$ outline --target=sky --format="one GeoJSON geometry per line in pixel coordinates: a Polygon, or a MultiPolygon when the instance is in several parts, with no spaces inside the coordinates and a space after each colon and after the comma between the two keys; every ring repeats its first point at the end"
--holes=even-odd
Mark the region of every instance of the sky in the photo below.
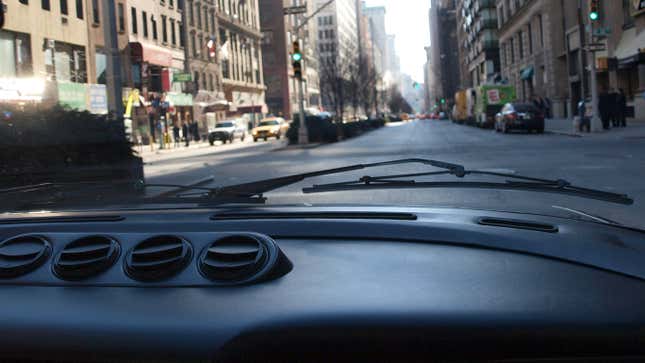
{"type": "Polygon", "coordinates": [[[387,34],[396,34],[396,49],[401,61],[401,71],[410,75],[416,82],[424,82],[423,69],[426,58],[424,47],[430,45],[430,40],[428,16],[428,12],[430,4],[430,0],[366,0],[366,6],[386,6],[386,28],[387,34]]]}

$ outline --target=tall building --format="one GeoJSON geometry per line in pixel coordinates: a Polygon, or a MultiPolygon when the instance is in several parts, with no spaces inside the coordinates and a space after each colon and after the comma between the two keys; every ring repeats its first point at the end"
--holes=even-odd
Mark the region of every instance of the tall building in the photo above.
{"type": "Polygon", "coordinates": [[[469,85],[476,86],[493,80],[499,76],[499,46],[497,32],[498,25],[495,0],[481,0],[477,1],[465,0],[457,0],[457,26],[463,29],[460,33],[459,42],[462,48],[460,61],[465,62],[463,67],[469,78],[469,85]]]}
{"type": "Polygon", "coordinates": [[[313,13],[314,9],[313,2],[298,1],[295,5],[289,0],[262,0],[260,4],[261,28],[263,36],[262,48],[263,56],[263,68],[267,85],[266,98],[269,113],[282,116],[289,119],[299,110],[299,87],[292,68],[291,55],[294,41],[298,41],[304,56],[302,62],[303,79],[305,86],[305,107],[319,107],[320,101],[317,48],[317,24],[322,18],[312,19],[299,30],[299,34],[295,34],[295,28],[300,25],[303,17],[313,13]],[[283,15],[283,7],[298,6],[307,5],[307,12],[302,14],[283,15]]]}
{"type": "Polygon", "coordinates": [[[455,93],[459,87],[459,72],[457,30],[455,11],[455,0],[432,0],[429,12],[430,37],[431,41],[429,62],[430,66],[430,92],[433,96],[434,102],[446,111],[448,106],[451,104],[455,93]],[[439,102],[443,99],[444,103],[439,102]]]}
{"type": "MultiPolygon", "coordinates": [[[[179,20],[171,19],[168,24],[172,30],[178,22],[179,29],[177,42],[183,44],[184,40],[180,37],[185,35],[187,47],[183,49],[188,61],[181,72],[185,72],[191,76],[192,82],[190,89],[193,96],[193,107],[194,117],[200,124],[204,131],[215,126],[216,121],[226,118],[227,104],[223,91],[221,72],[219,67],[220,55],[217,38],[219,25],[217,15],[217,8],[214,2],[205,1],[201,2],[190,0],[177,0],[177,6],[180,10],[184,4],[186,14],[182,14],[186,23],[185,28],[179,20]]],[[[173,35],[172,41],[176,42],[173,35]]]]}
{"type": "Polygon", "coordinates": [[[385,69],[388,75],[386,75],[387,83],[392,84],[396,84],[400,82],[400,59],[396,51],[395,42],[396,37],[392,34],[386,34],[386,50],[387,60],[385,69]]]}
{"type": "Polygon", "coordinates": [[[567,62],[564,47],[563,11],[560,0],[527,0],[520,2],[513,2],[505,0],[497,0],[497,10],[499,26],[499,34],[501,69],[502,78],[515,87],[518,100],[528,101],[535,95],[549,98],[552,103],[553,114],[557,117],[564,117],[566,101],[568,93],[566,81],[567,77],[567,62]]]}
{"type": "Polygon", "coordinates": [[[263,112],[267,111],[265,101],[265,87],[262,65],[262,55],[259,8],[258,0],[217,0],[218,41],[220,46],[219,63],[224,94],[228,105],[226,112],[226,117],[248,116],[249,123],[256,122],[263,112]]]}
{"type": "Polygon", "coordinates": [[[318,29],[317,40],[320,63],[319,69],[320,73],[321,101],[324,108],[333,110],[340,107],[341,103],[334,100],[340,98],[345,98],[340,89],[338,79],[349,81],[351,74],[350,69],[356,65],[356,56],[359,52],[359,26],[357,10],[357,0],[337,0],[329,4],[327,0],[316,0],[316,10],[327,4],[316,16],[318,29]]]}
{"type": "Polygon", "coordinates": [[[584,48],[590,42],[588,2],[549,0],[523,0],[519,1],[497,0],[497,16],[499,20],[499,36],[501,51],[502,79],[515,86],[519,99],[528,101],[533,95],[547,97],[551,100],[553,117],[570,117],[577,113],[577,105],[580,100],[591,97],[589,63],[596,62],[598,91],[622,88],[626,93],[628,101],[628,118],[645,119],[645,100],[642,96],[645,85],[645,53],[641,50],[645,44],[645,3],[631,1],[601,2],[600,18],[592,24],[596,33],[593,42],[601,44],[604,49],[594,53],[594,59],[584,48]]]}
{"type": "Polygon", "coordinates": [[[388,56],[386,52],[387,37],[385,27],[385,17],[386,11],[385,7],[367,7],[363,6],[363,13],[368,19],[368,26],[371,37],[374,56],[374,63],[378,73],[383,75],[383,72],[386,68],[387,60],[388,56]]]}

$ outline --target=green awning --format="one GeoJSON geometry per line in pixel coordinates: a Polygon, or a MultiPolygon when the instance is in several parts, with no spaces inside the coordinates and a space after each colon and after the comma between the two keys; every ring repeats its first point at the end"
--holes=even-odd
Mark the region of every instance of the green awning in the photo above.
{"type": "Polygon", "coordinates": [[[527,80],[532,78],[534,74],[534,67],[532,66],[528,67],[527,67],[520,71],[520,79],[523,80],[527,80]]]}

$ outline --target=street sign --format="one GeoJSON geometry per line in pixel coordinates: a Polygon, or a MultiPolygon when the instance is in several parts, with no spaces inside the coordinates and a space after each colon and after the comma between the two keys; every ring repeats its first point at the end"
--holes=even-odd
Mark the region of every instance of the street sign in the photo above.
{"type": "Polygon", "coordinates": [[[307,11],[307,5],[305,4],[306,5],[295,6],[283,8],[283,14],[286,15],[299,14],[308,12],[307,11]]]}
{"type": "Polygon", "coordinates": [[[190,73],[173,73],[173,82],[191,82],[192,80],[192,74],[190,73]]]}
{"type": "Polygon", "coordinates": [[[600,43],[592,43],[585,46],[585,50],[591,52],[598,52],[606,50],[606,48],[604,44],[600,43]]]}

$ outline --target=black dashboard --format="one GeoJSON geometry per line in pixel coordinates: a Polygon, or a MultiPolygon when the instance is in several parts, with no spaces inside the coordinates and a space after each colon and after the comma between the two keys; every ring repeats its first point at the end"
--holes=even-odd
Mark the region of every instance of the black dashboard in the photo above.
{"type": "Polygon", "coordinates": [[[567,360],[645,361],[645,234],[639,231],[564,218],[476,210],[329,206],[325,207],[273,207],[208,210],[193,209],[4,215],[0,220],[0,358],[52,361],[148,361],[337,361],[341,360],[502,361],[552,359],[567,360]]]}

